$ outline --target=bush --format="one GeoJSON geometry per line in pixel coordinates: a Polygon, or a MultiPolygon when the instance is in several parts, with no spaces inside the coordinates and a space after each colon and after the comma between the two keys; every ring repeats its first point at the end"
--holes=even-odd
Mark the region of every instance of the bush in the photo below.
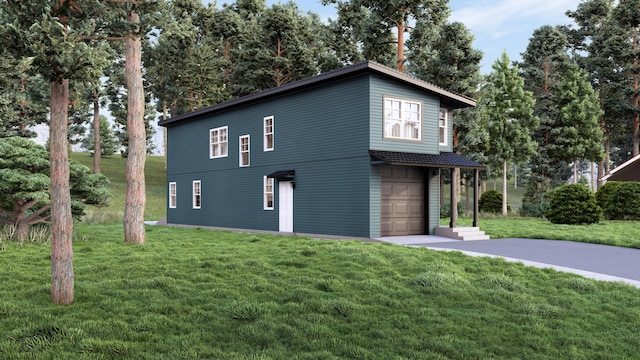
{"type": "Polygon", "coordinates": [[[640,182],[620,182],[615,188],[608,200],[607,206],[605,209],[607,217],[614,220],[640,220],[640,182]]]}
{"type": "Polygon", "coordinates": [[[529,202],[523,202],[519,211],[519,215],[523,217],[527,217],[544,218],[549,206],[549,203],[545,201],[537,203],[529,202]]]}
{"type": "Polygon", "coordinates": [[[595,197],[591,190],[584,185],[576,184],[562,186],[552,192],[548,210],[545,216],[554,224],[590,224],[599,222],[603,210],[597,205],[595,197]]]}
{"type": "MultiPolygon", "coordinates": [[[[502,199],[503,201],[502,193],[496,190],[489,190],[482,194],[479,201],[479,209],[481,212],[498,213],[502,213],[502,199]]],[[[508,212],[511,212],[511,208],[509,204],[507,204],[507,208],[508,212]]]]}
{"type": "MultiPolygon", "coordinates": [[[[440,218],[449,218],[450,216],[450,203],[446,203],[440,207],[440,218]]],[[[458,216],[462,216],[464,212],[464,205],[462,202],[458,202],[457,210],[458,216]]]]}
{"type": "Polygon", "coordinates": [[[612,195],[622,183],[615,181],[609,181],[600,187],[599,187],[595,194],[597,204],[603,209],[605,217],[609,218],[608,210],[609,204],[610,199],[612,195]]]}

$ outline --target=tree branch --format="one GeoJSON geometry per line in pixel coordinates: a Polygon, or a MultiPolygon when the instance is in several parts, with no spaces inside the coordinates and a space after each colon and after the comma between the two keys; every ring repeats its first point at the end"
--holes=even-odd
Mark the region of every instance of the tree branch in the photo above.
{"type": "MultiPolygon", "coordinates": [[[[47,205],[43,207],[34,212],[28,216],[25,220],[30,223],[36,218],[43,214],[45,212],[51,209],[51,205],[47,205]]],[[[43,219],[46,218],[45,216],[43,219]]]]}

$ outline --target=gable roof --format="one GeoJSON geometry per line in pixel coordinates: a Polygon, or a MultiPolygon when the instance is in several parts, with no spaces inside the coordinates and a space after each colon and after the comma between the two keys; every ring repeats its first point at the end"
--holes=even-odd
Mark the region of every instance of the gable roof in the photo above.
{"type": "Polygon", "coordinates": [[[614,169],[607,175],[600,179],[603,181],[640,181],[640,155],[637,155],[624,163],[618,166],[614,169]]]}
{"type": "Polygon", "coordinates": [[[474,99],[448,91],[435,85],[372,61],[363,62],[328,72],[309,78],[288,83],[284,85],[237,98],[228,101],[191,112],[175,116],[159,122],[159,126],[169,126],[177,123],[195,119],[216,112],[281,95],[330,82],[366,73],[373,73],[402,82],[407,85],[424,91],[440,98],[442,103],[452,109],[456,109],[475,106],[476,102],[474,99]]]}

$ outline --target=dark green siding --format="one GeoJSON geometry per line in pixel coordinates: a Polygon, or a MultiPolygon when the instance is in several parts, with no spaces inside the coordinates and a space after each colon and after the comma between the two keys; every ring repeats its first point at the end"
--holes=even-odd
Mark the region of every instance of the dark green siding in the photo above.
{"type": "Polygon", "coordinates": [[[370,137],[370,145],[371,149],[379,150],[409,152],[435,154],[439,153],[438,142],[438,120],[440,104],[439,99],[424,93],[412,87],[375,75],[371,75],[371,89],[370,126],[371,130],[370,137]],[[388,96],[412,100],[417,100],[422,102],[422,122],[423,126],[422,131],[422,141],[409,141],[383,138],[383,119],[384,97],[388,96]]]}
{"type": "Polygon", "coordinates": [[[294,232],[369,237],[369,139],[368,135],[369,115],[369,83],[367,74],[342,81],[237,108],[212,115],[207,118],[170,126],[168,133],[168,182],[177,181],[178,195],[177,209],[168,209],[168,222],[173,223],[267,230],[278,230],[278,203],[277,180],[275,186],[275,210],[263,211],[263,176],[279,170],[295,170],[294,211],[294,232]],[[229,149],[227,158],[209,159],[209,129],[228,125],[229,149]],[[251,135],[251,167],[239,168],[238,136],[251,135]],[[274,115],[274,151],[263,152],[263,117],[274,115]],[[191,184],[193,180],[202,180],[202,209],[191,209],[191,184]]]}

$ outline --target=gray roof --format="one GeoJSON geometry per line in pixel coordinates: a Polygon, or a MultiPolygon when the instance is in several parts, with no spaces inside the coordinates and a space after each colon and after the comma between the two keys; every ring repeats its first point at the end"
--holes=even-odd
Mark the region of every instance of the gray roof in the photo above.
{"type": "Polygon", "coordinates": [[[439,154],[430,154],[412,153],[388,151],[370,150],[369,151],[370,156],[385,163],[395,165],[420,166],[446,168],[483,168],[484,166],[463,156],[450,152],[443,152],[439,154]]]}
{"type": "Polygon", "coordinates": [[[262,100],[326,83],[369,72],[384,76],[404,83],[409,86],[417,88],[440,98],[442,103],[448,108],[453,109],[475,106],[476,102],[474,99],[448,91],[440,87],[390,68],[372,61],[363,62],[325,73],[309,78],[289,83],[284,85],[234,99],[191,112],[175,116],[159,122],[160,126],[169,126],[176,123],[192,120],[223,110],[248,104],[255,101],[262,100]]]}

